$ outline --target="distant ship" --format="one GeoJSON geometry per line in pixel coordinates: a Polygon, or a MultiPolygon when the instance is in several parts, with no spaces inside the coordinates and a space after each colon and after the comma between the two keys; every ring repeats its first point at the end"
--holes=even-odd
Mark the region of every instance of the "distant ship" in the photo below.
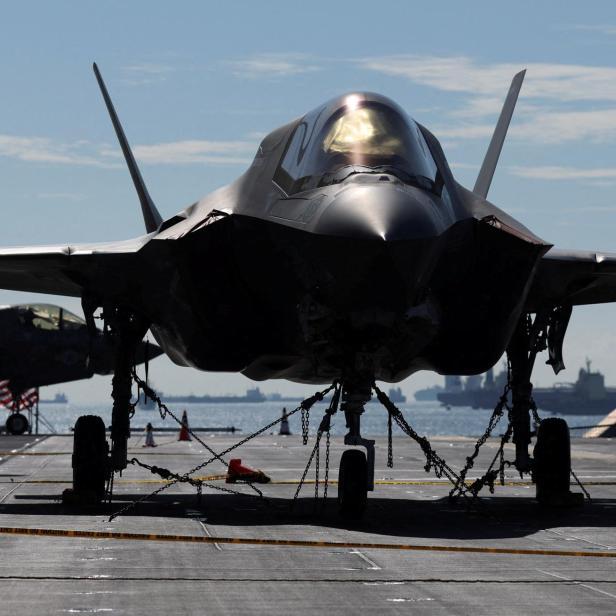
{"type": "MultiPolygon", "coordinates": [[[[267,394],[266,399],[272,402],[301,402],[304,398],[296,396],[284,396],[278,393],[275,392],[267,394]]],[[[399,387],[395,388],[390,388],[388,391],[388,396],[393,403],[404,403],[408,400],[399,387]]],[[[326,396],[323,400],[323,402],[329,402],[331,396],[326,396]]],[[[373,401],[377,399],[373,397],[373,401]]]]}
{"type": "Polygon", "coordinates": [[[402,392],[400,387],[395,388],[390,388],[388,391],[388,396],[391,401],[395,403],[405,403],[407,399],[405,395],[402,392]]]}
{"type": "MultiPolygon", "coordinates": [[[[594,415],[605,415],[616,408],[616,388],[605,386],[604,376],[601,372],[591,370],[591,362],[587,359],[586,367],[580,369],[576,383],[558,383],[549,388],[533,387],[533,398],[538,408],[544,411],[561,414],[594,415]]],[[[468,377],[463,384],[460,377],[449,377],[451,386],[438,394],[438,400],[445,406],[464,406],[479,409],[493,409],[498,401],[507,379],[506,370],[494,377],[491,369],[482,381],[481,375],[468,377]]]]}
{"type": "Polygon", "coordinates": [[[433,385],[433,386],[426,388],[418,390],[414,393],[414,397],[416,401],[438,401],[438,394],[444,391],[443,387],[439,385],[433,385]]]}
{"type": "Polygon", "coordinates": [[[229,395],[202,395],[198,396],[193,394],[187,395],[160,395],[164,402],[185,404],[194,403],[258,403],[263,402],[267,399],[258,387],[253,389],[247,389],[245,396],[229,395]]]}
{"type": "Polygon", "coordinates": [[[64,392],[59,392],[55,394],[54,398],[50,399],[41,399],[40,398],[39,403],[45,403],[64,404],[68,404],[68,399],[64,392]]]}

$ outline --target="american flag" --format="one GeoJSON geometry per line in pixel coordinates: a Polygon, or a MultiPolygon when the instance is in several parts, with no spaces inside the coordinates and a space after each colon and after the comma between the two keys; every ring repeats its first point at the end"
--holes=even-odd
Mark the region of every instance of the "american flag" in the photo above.
{"type": "Polygon", "coordinates": [[[10,381],[5,379],[6,380],[0,380],[0,405],[13,409],[16,405],[17,410],[27,409],[30,408],[36,404],[38,400],[38,392],[37,388],[31,388],[23,392],[19,395],[17,400],[14,399],[13,394],[10,388],[10,381]]]}

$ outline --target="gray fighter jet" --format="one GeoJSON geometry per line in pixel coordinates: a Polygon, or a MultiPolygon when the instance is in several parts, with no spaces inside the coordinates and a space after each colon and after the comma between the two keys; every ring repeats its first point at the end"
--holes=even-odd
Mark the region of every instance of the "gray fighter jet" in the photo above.
{"type": "MultiPolygon", "coordinates": [[[[241,177],[163,221],[147,190],[96,64],[94,70],[141,203],[147,235],[118,243],[4,249],[0,251],[0,288],[81,297],[88,323],[99,306],[116,341],[111,466],[116,472],[126,467],[132,356],[148,327],[174,363],[209,371],[236,371],[256,380],[283,378],[306,384],[343,383],[342,406],[350,429],[345,442],[361,445],[360,418],[374,381],[399,382],[420,369],[455,375],[484,373],[506,352],[510,361],[516,467],[522,472],[533,471],[539,498],[557,500],[568,495],[570,455],[567,426],[551,420],[542,423],[533,461],[530,456],[532,395],[531,374],[536,353],[547,347],[554,370],[562,369],[562,342],[573,305],[616,301],[616,254],[557,250],[486,199],[525,72],[515,75],[473,191],[455,181],[438,139],[388,98],[372,93],[351,93],[334,99],[268,134],[262,141],[251,165],[241,177]]],[[[347,450],[341,462],[340,509],[362,509],[370,479],[365,480],[366,458],[361,450],[347,450]]],[[[100,458],[74,456],[78,464],[104,466],[107,460],[100,425],[89,424],[75,436],[75,450],[86,451],[88,441],[99,443],[100,458]]]]}
{"type": "MultiPolygon", "coordinates": [[[[21,395],[29,389],[90,378],[95,374],[104,375],[113,373],[114,355],[112,341],[97,329],[93,336],[88,330],[85,320],[59,306],[48,304],[24,304],[0,307],[0,378],[8,382],[7,388],[10,392],[9,415],[6,424],[7,433],[21,434],[29,429],[28,420],[19,410],[21,395]]],[[[136,349],[135,362],[140,363],[161,355],[163,351],[155,344],[142,342],[136,349]]]]}

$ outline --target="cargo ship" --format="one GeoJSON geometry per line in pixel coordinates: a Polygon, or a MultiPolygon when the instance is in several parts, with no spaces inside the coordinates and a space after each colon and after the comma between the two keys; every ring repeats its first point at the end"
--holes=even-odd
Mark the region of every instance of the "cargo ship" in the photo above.
{"type": "MultiPolygon", "coordinates": [[[[578,379],[573,383],[558,383],[549,388],[537,387],[533,389],[533,397],[537,406],[541,410],[557,414],[596,415],[605,415],[616,408],[616,388],[605,386],[604,376],[601,372],[592,370],[590,360],[586,360],[586,366],[579,370],[578,379]]],[[[493,409],[498,401],[506,382],[507,377],[505,369],[495,377],[491,369],[483,378],[481,375],[469,377],[463,381],[460,377],[446,377],[446,388],[437,394],[438,400],[447,407],[463,406],[478,409],[493,409]]]]}
{"type": "Polygon", "coordinates": [[[245,396],[231,395],[196,395],[192,394],[188,395],[164,395],[160,397],[166,402],[183,404],[202,403],[258,403],[266,401],[266,397],[258,387],[251,389],[247,389],[245,396]]]}
{"type": "Polygon", "coordinates": [[[53,404],[68,404],[68,400],[67,395],[62,392],[60,392],[55,394],[54,398],[48,399],[40,399],[38,403],[44,404],[48,403],[53,404]]]}
{"type": "MultiPolygon", "coordinates": [[[[276,392],[267,394],[267,400],[273,402],[301,402],[304,398],[296,396],[284,396],[276,392]]],[[[389,388],[388,395],[391,401],[397,404],[404,404],[407,400],[400,387],[395,388],[389,388]]],[[[329,402],[332,395],[328,395],[323,400],[323,402],[329,402]]],[[[375,396],[371,400],[376,401],[375,396]]]]}
{"type": "Polygon", "coordinates": [[[433,385],[433,386],[417,390],[414,394],[415,401],[434,401],[438,400],[438,394],[444,391],[443,387],[439,385],[433,385]]]}

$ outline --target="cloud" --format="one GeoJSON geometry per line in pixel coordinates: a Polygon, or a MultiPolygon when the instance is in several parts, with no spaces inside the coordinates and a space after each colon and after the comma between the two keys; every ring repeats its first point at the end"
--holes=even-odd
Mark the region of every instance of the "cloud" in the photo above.
{"type": "MultiPolygon", "coordinates": [[[[170,142],[147,145],[138,145],[133,148],[134,155],[141,162],[148,164],[170,165],[193,164],[220,164],[243,165],[251,163],[257,148],[257,143],[250,141],[240,141],[183,140],[183,141],[170,142]]],[[[103,148],[100,153],[106,157],[122,157],[119,149],[103,148]]]]}
{"type": "MultiPolygon", "coordinates": [[[[616,68],[611,66],[596,66],[550,63],[529,63],[524,84],[510,133],[510,138],[525,142],[554,144],[579,140],[604,142],[616,140],[616,68]]],[[[415,83],[442,91],[462,95],[460,105],[446,114],[449,119],[446,125],[433,128],[437,137],[452,140],[489,139],[494,127],[494,119],[499,113],[512,77],[524,64],[502,63],[482,63],[465,56],[406,55],[365,58],[357,62],[365,69],[408,79],[415,83]]]]}
{"type": "Polygon", "coordinates": [[[249,58],[227,62],[236,76],[251,78],[259,78],[268,77],[272,78],[293,76],[299,74],[318,71],[320,67],[313,63],[310,57],[304,54],[290,53],[271,53],[256,55],[249,58]]]}
{"type": "Polygon", "coordinates": [[[148,85],[150,84],[164,82],[171,73],[176,71],[176,67],[166,64],[142,62],[129,65],[122,67],[124,75],[122,82],[131,85],[148,85]]]}
{"type": "Polygon", "coordinates": [[[468,170],[472,170],[475,171],[479,170],[479,165],[477,164],[458,162],[450,162],[449,165],[452,169],[468,170]]]}
{"type": "MultiPolygon", "coordinates": [[[[616,140],[616,108],[582,111],[537,111],[532,114],[527,114],[513,123],[508,134],[508,139],[541,144],[557,144],[579,140],[585,140],[597,143],[602,142],[608,142],[616,140]]],[[[494,129],[494,123],[464,123],[462,124],[445,126],[433,128],[433,132],[439,138],[452,139],[489,139],[494,129]]]]}
{"type": "Polygon", "coordinates": [[[64,143],[43,137],[29,137],[0,134],[0,156],[6,157],[29,162],[105,167],[114,166],[89,153],[85,152],[87,142],[81,141],[69,143],[64,143]]]}
{"type": "Polygon", "coordinates": [[[36,199],[47,199],[54,200],[71,201],[75,202],[84,200],[87,196],[81,193],[63,192],[42,192],[35,195],[36,199]]]}
{"type": "Polygon", "coordinates": [[[403,55],[365,58],[358,61],[360,67],[394,76],[404,77],[419,84],[450,92],[457,92],[493,99],[487,110],[492,113],[496,100],[502,100],[513,75],[523,68],[528,69],[523,90],[525,98],[564,101],[616,101],[616,67],[549,63],[506,63],[482,64],[466,56],[441,56],[403,55]]]}
{"type": "Polygon", "coordinates": [[[609,36],[616,36],[616,25],[600,24],[574,24],[572,25],[563,26],[561,29],[566,30],[571,30],[584,31],[595,32],[609,36]]]}
{"type": "MultiPolygon", "coordinates": [[[[114,169],[124,167],[121,149],[104,144],[97,145],[86,141],[66,143],[43,137],[28,137],[0,134],[0,156],[22,161],[39,163],[84,166],[91,166],[114,169]]],[[[137,159],[142,163],[155,165],[210,164],[246,165],[251,163],[257,148],[257,141],[250,140],[210,141],[206,140],[184,140],[172,142],[134,146],[133,151],[137,159]]]]}
{"type": "Polygon", "coordinates": [[[154,75],[158,75],[167,74],[175,70],[172,66],[163,64],[147,63],[138,63],[136,64],[124,66],[122,70],[126,72],[154,75]]]}
{"type": "Polygon", "coordinates": [[[544,180],[616,180],[616,167],[600,168],[593,168],[587,169],[562,166],[536,166],[532,167],[520,166],[513,166],[508,169],[510,173],[519,177],[544,180]]]}

